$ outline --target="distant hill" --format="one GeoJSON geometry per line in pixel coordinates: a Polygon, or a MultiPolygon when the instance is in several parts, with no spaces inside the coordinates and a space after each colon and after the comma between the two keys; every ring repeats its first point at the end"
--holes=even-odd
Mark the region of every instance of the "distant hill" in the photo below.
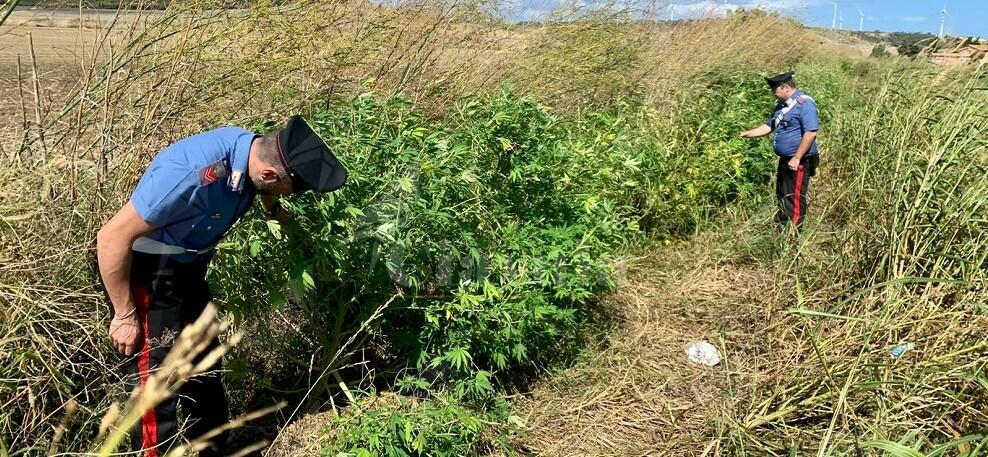
{"type": "Polygon", "coordinates": [[[859,32],[854,31],[850,32],[846,32],[872,43],[890,45],[896,47],[915,44],[924,45],[931,43],[936,39],[935,35],[928,33],[906,32],[891,32],[869,31],[859,32]]]}
{"type": "MultiPolygon", "coordinates": [[[[97,9],[119,9],[122,5],[124,9],[136,8],[139,4],[142,9],[163,9],[172,2],[180,0],[83,0],[83,7],[97,9]]],[[[21,0],[18,5],[22,7],[65,8],[79,8],[79,0],[21,0]]],[[[239,7],[251,2],[247,0],[223,0],[215,3],[228,7],[239,7]]]]}
{"type": "MultiPolygon", "coordinates": [[[[36,6],[46,8],[79,8],[79,2],[68,0],[21,0],[18,5],[21,7],[32,7],[36,6]]],[[[116,9],[120,7],[123,2],[126,9],[129,5],[134,5],[138,2],[131,2],[116,0],[87,0],[82,2],[85,8],[104,9],[116,9]]],[[[157,9],[163,8],[170,2],[167,0],[155,0],[144,2],[146,8],[157,9]]]]}
{"type": "Polygon", "coordinates": [[[966,37],[946,36],[939,43],[936,35],[928,33],[904,32],[888,32],[872,31],[860,32],[853,31],[847,32],[862,39],[873,43],[890,45],[896,47],[915,45],[924,47],[932,44],[937,49],[946,49],[958,47],[962,47],[968,44],[977,43],[981,42],[981,39],[974,37],[966,37]]]}
{"type": "Polygon", "coordinates": [[[821,31],[833,33],[848,38],[856,39],[864,43],[869,43],[876,48],[895,50],[899,55],[914,56],[926,50],[930,51],[953,50],[959,49],[969,44],[981,43],[983,40],[973,37],[959,37],[947,36],[942,39],[933,34],[913,32],[851,31],[846,30],[833,32],[828,28],[814,28],[821,31]]]}

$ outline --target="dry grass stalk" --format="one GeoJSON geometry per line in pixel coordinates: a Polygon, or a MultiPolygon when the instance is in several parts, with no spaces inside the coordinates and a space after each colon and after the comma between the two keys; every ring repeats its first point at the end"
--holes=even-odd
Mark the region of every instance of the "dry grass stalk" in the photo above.
{"type": "MultiPolygon", "coordinates": [[[[190,451],[200,451],[208,447],[211,440],[224,432],[244,426],[248,422],[276,412],[285,407],[285,402],[280,404],[249,413],[239,417],[235,418],[228,423],[214,429],[199,437],[187,445],[181,445],[168,452],[165,457],[178,457],[186,455],[190,451]]],[[[243,448],[236,452],[234,455],[246,455],[266,447],[271,443],[265,440],[261,440],[254,444],[243,448]]]]}
{"type": "Polygon", "coordinates": [[[242,334],[234,333],[218,346],[206,352],[210,344],[228,329],[230,324],[228,320],[221,321],[217,319],[215,306],[209,302],[195,322],[184,328],[166,357],[158,368],[154,370],[140,388],[133,391],[129,400],[112,427],[109,435],[98,449],[97,455],[108,456],[115,453],[128,434],[146,412],[177,393],[178,389],[187,381],[193,377],[205,373],[218,362],[229,349],[240,341],[242,334]]]}
{"type": "Polygon", "coordinates": [[[757,362],[746,357],[749,347],[759,344],[753,338],[756,328],[764,325],[764,312],[771,299],[772,265],[738,257],[727,249],[710,247],[730,244],[727,238],[738,232],[759,229],[743,226],[738,230],[729,229],[702,235],[692,242],[681,243],[624,263],[618,292],[608,299],[607,310],[618,319],[602,346],[589,352],[593,356],[537,385],[533,391],[516,401],[530,433],[529,450],[540,455],[560,456],[577,455],[703,455],[725,433],[724,426],[736,414],[729,399],[755,383],[759,376],[757,362]],[[689,364],[682,349],[688,342],[703,338],[724,349],[725,363],[712,369],[689,364]]]}
{"type": "Polygon", "coordinates": [[[970,330],[987,324],[978,304],[985,300],[985,253],[983,231],[983,197],[988,181],[976,132],[985,131],[984,118],[975,114],[988,102],[983,92],[971,89],[983,83],[983,73],[929,74],[925,69],[894,69],[868,95],[873,108],[835,118],[831,141],[853,154],[835,158],[836,178],[823,219],[842,224],[837,229],[825,228],[816,235],[834,239],[813,249],[823,251],[816,265],[794,259],[778,267],[777,304],[791,310],[765,338],[787,351],[769,354],[764,377],[736,431],[743,447],[776,454],[793,451],[829,455],[883,440],[898,441],[904,437],[921,450],[980,431],[987,422],[984,385],[975,374],[984,370],[985,336],[970,330]],[[890,353],[893,347],[909,341],[916,348],[895,359],[890,353]]]}
{"type": "MultiPolygon", "coordinates": [[[[345,342],[341,344],[330,360],[326,363],[318,377],[312,382],[305,396],[289,416],[289,422],[296,417],[310,395],[324,388],[331,375],[338,380],[342,391],[344,391],[350,400],[353,401],[353,397],[342,380],[338,373],[340,361],[345,359],[352,355],[354,351],[358,350],[360,345],[355,344],[359,338],[364,338],[370,324],[377,320],[393,301],[399,297],[394,295],[381,304],[375,310],[345,342]]],[[[272,446],[276,444],[282,436],[280,432],[272,442],[272,446]]],[[[336,413],[335,404],[332,411],[336,413]]]]}

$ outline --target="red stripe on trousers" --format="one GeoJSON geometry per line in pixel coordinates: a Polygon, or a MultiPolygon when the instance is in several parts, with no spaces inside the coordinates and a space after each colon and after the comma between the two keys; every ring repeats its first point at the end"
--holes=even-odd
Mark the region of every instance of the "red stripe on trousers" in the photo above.
{"type": "Polygon", "coordinates": [[[803,165],[799,165],[797,169],[795,188],[794,205],[794,211],[793,224],[798,226],[801,214],[801,202],[802,184],[804,169],[803,165]]]}
{"type": "MultiPolygon", "coordinates": [[[[150,296],[146,288],[135,288],[135,297],[143,322],[142,348],[138,360],[138,366],[141,389],[146,385],[150,371],[150,337],[148,312],[150,304],[150,296]]],[[[142,419],[142,446],[146,450],[145,457],[157,457],[157,421],[155,408],[151,407],[144,415],[142,419]]]]}

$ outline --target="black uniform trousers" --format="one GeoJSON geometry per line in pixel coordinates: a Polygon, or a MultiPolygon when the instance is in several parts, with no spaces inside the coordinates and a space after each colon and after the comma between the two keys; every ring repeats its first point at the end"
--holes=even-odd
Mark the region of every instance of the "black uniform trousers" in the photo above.
{"type": "MultiPolygon", "coordinates": [[[[143,337],[137,353],[126,365],[128,385],[131,389],[140,389],[150,375],[163,361],[184,327],[197,319],[212,297],[205,279],[210,255],[199,256],[195,262],[182,263],[167,255],[161,255],[133,252],[131,267],[131,285],[143,337]]],[[[219,371],[222,363],[218,363],[205,373],[190,379],[181,387],[177,395],[167,399],[145,414],[131,435],[133,451],[144,450],[144,457],[161,457],[180,440],[176,407],[180,406],[185,419],[185,438],[191,440],[224,424],[229,420],[228,406],[219,371]]],[[[225,433],[211,440],[212,447],[200,452],[200,456],[225,456],[225,433]]],[[[218,340],[214,340],[201,357],[219,345],[218,340]]]]}
{"type": "Polygon", "coordinates": [[[791,157],[779,157],[777,170],[776,193],[778,208],[774,221],[782,225],[792,223],[797,226],[804,220],[809,206],[807,196],[809,190],[810,178],[815,175],[819,160],[819,155],[803,156],[797,171],[789,170],[788,163],[791,157]]]}

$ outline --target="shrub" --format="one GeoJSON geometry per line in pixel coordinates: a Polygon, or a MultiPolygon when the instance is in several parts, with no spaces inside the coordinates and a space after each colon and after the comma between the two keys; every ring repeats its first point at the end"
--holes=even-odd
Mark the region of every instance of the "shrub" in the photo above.
{"type": "Polygon", "coordinates": [[[331,457],[369,457],[452,456],[477,455],[493,449],[505,449],[508,437],[515,433],[522,423],[520,418],[507,415],[506,405],[502,403],[487,413],[477,413],[462,406],[456,399],[441,395],[427,401],[401,395],[389,394],[363,398],[335,420],[331,426],[332,444],[323,450],[322,456],[331,457]]]}
{"type": "Polygon", "coordinates": [[[885,45],[876,45],[871,49],[870,57],[875,58],[885,58],[891,56],[890,52],[886,49],[885,45]]]}
{"type": "Polygon", "coordinates": [[[378,375],[412,369],[440,391],[461,388],[480,374],[491,379],[487,387],[471,390],[473,398],[482,398],[504,383],[525,382],[534,373],[572,357],[582,346],[578,338],[597,297],[613,288],[612,263],[623,245],[647,235],[664,237],[688,234],[712,209],[752,193],[768,180],[771,152],[765,143],[748,143],[735,138],[738,131],[762,120],[771,107],[761,83],[733,79],[700,96],[685,110],[688,119],[709,119],[666,131],[654,110],[617,101],[606,110],[562,116],[507,86],[496,92],[465,97],[443,118],[429,119],[403,98],[377,100],[370,92],[310,117],[352,173],[348,185],[336,194],[307,196],[287,203],[296,217],[287,228],[257,220],[242,225],[227,239],[213,275],[231,312],[238,317],[263,315],[271,309],[295,309],[302,314],[296,325],[320,357],[313,366],[339,368],[349,361],[336,355],[373,315],[370,333],[359,338],[359,348],[371,348],[378,375]],[[261,265],[286,265],[287,269],[262,270],[261,265]]]}

